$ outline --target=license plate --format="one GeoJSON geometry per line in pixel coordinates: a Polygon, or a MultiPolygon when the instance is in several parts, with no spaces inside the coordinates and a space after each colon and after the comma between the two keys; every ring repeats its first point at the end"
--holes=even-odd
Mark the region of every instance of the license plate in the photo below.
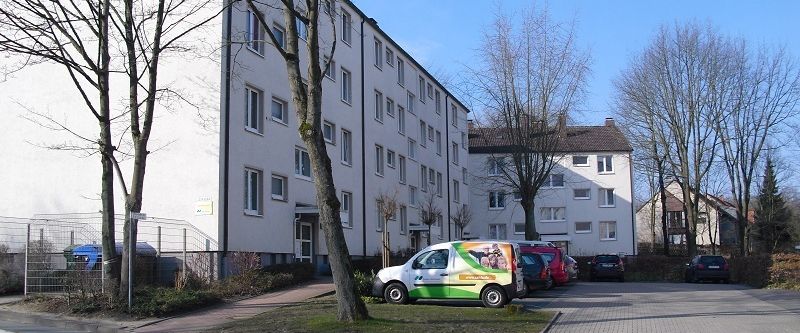
{"type": "Polygon", "coordinates": [[[615,265],[611,264],[601,264],[602,267],[612,267],[615,265]]]}
{"type": "Polygon", "coordinates": [[[715,265],[713,266],[709,266],[710,269],[718,269],[721,267],[719,266],[715,265]]]}

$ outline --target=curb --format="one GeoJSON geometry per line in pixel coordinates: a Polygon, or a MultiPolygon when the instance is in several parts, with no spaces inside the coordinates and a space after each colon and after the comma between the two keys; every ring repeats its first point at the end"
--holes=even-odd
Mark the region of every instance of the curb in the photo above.
{"type": "Polygon", "coordinates": [[[69,319],[56,315],[46,315],[26,313],[4,310],[0,310],[0,319],[12,322],[39,325],[47,327],[81,331],[100,332],[115,332],[124,331],[128,327],[116,326],[109,326],[102,322],[94,322],[69,319]]]}
{"type": "Polygon", "coordinates": [[[548,323],[540,332],[541,333],[545,333],[549,332],[552,327],[555,323],[560,317],[563,313],[560,311],[558,311],[551,319],[548,323]]]}

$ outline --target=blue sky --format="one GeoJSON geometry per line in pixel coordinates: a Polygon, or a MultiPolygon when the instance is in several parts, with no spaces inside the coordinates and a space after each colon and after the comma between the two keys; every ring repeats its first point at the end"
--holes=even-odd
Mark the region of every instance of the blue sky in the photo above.
{"type": "MultiPolygon", "coordinates": [[[[594,1],[566,1],[536,2],[537,6],[549,5],[552,17],[560,21],[576,20],[576,32],[580,47],[590,50],[592,75],[588,83],[588,94],[575,121],[581,124],[600,124],[605,117],[612,115],[610,103],[614,93],[613,81],[628,64],[631,56],[641,52],[661,25],[687,21],[710,22],[725,35],[745,38],[754,46],[762,43],[785,46],[794,57],[800,57],[800,1],[594,1]]],[[[377,20],[378,25],[432,73],[446,73],[456,81],[463,77],[466,65],[476,62],[476,50],[480,44],[483,29],[491,24],[499,4],[508,13],[518,13],[532,5],[532,1],[425,0],[352,0],[363,12],[377,20]]]]}

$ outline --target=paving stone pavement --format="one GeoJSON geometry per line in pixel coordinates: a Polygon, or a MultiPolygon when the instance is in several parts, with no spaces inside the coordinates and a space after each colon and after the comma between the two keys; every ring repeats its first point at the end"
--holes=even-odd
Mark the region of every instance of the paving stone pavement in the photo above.
{"type": "Polygon", "coordinates": [[[667,283],[579,282],[550,291],[536,292],[532,298],[519,302],[529,307],[559,311],[563,313],[549,332],[657,332],[697,332],[712,333],[721,332],[800,332],[800,292],[751,289],[741,285],[667,283]]]}

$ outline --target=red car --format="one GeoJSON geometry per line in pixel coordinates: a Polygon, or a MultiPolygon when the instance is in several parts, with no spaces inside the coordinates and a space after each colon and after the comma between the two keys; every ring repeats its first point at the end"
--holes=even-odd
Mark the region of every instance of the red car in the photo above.
{"type": "Polygon", "coordinates": [[[537,253],[547,260],[551,271],[551,275],[555,285],[561,285],[566,284],[569,280],[569,275],[566,270],[564,256],[560,248],[554,247],[532,246],[520,246],[521,253],[537,253]]]}

